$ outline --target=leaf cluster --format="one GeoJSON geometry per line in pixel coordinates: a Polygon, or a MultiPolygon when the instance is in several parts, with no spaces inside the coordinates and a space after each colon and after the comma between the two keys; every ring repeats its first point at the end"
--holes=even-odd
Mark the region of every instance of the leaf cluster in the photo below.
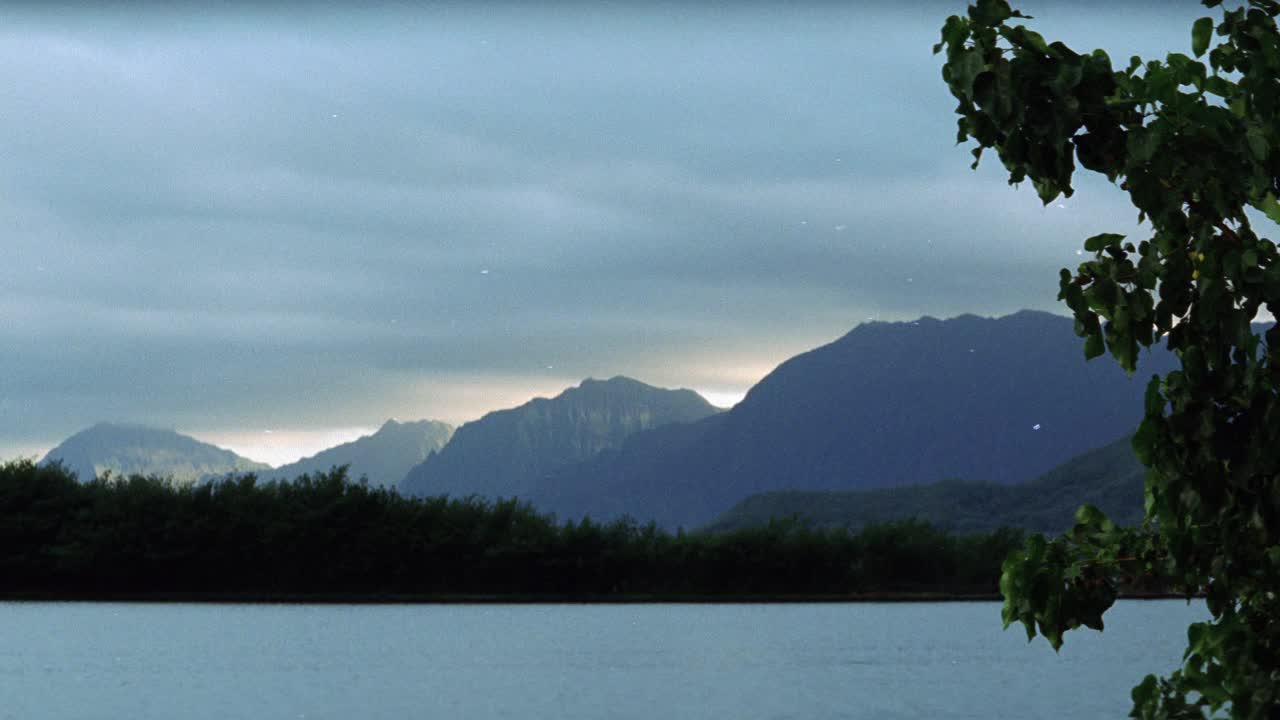
{"type": "Polygon", "coordinates": [[[1166,679],[1149,679],[1135,690],[1135,717],[1171,717],[1221,711],[1235,717],[1274,717],[1280,704],[1280,611],[1280,371],[1280,329],[1253,325],[1260,312],[1280,309],[1280,263],[1275,242],[1257,234],[1254,222],[1280,221],[1280,2],[1259,0],[1224,8],[1221,0],[1203,2],[1221,14],[1196,20],[1190,31],[1190,54],[1170,53],[1161,61],[1134,57],[1120,68],[1100,49],[1085,54],[1044,38],[1018,21],[1027,19],[1003,0],[977,0],[965,15],[948,18],[934,52],[945,53],[943,78],[958,103],[958,142],[974,141],[975,161],[993,148],[1014,184],[1029,180],[1044,203],[1071,194],[1077,167],[1101,174],[1127,194],[1149,236],[1137,242],[1114,232],[1101,232],[1083,243],[1093,258],[1060,274],[1059,297],[1072,310],[1087,358],[1109,353],[1130,373],[1136,372],[1142,349],[1164,341],[1180,360],[1180,369],[1151,380],[1134,448],[1147,468],[1145,539],[1107,529],[1091,515],[1067,540],[1029,548],[1007,568],[1006,620],[1022,621],[1059,643],[1061,630],[1098,625],[1118,569],[1112,556],[1139,543],[1185,591],[1205,593],[1215,620],[1195,631],[1183,668],[1166,679]]]}

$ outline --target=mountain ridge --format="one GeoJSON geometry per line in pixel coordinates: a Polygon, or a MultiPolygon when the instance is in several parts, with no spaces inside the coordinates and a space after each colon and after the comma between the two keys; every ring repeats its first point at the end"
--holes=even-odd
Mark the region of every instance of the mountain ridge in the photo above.
{"type": "Polygon", "coordinates": [[[987,533],[1006,526],[1055,536],[1073,526],[1075,509],[1084,504],[1095,505],[1120,525],[1139,523],[1144,515],[1143,486],[1145,470],[1132,451],[1130,438],[1125,438],[1082,454],[1029,482],[1011,485],[946,479],[932,484],[854,491],[814,491],[794,490],[774,491],[746,497],[704,528],[713,532],[727,532],[763,525],[775,518],[796,518],[820,528],[842,527],[856,531],[868,525],[916,519],[928,522],[940,528],[961,534],[987,533]]]}

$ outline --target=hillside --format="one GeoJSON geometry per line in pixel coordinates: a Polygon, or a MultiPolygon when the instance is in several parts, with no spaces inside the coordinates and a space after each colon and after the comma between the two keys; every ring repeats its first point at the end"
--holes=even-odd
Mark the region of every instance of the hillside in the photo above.
{"type": "Polygon", "coordinates": [[[1059,534],[1071,526],[1076,509],[1083,504],[1094,504],[1120,524],[1134,524],[1143,518],[1143,469],[1132,452],[1128,437],[1075,458],[1028,483],[1014,486],[951,480],[925,485],[862,491],[785,491],[756,494],[742,501],[712,522],[707,530],[723,532],[764,525],[772,518],[797,517],[817,527],[845,527],[857,530],[865,526],[915,518],[961,534],[984,533],[1006,526],[1050,534],[1059,534]]]}
{"type": "Polygon", "coordinates": [[[428,420],[401,423],[390,419],[373,434],[325,450],[310,457],[261,473],[261,478],[290,480],[307,473],[313,474],[326,472],[335,466],[348,465],[348,477],[354,479],[367,478],[371,486],[393,487],[415,466],[448,443],[453,433],[452,425],[428,420]]]}
{"type": "Polygon", "coordinates": [[[168,477],[180,484],[188,484],[229,473],[270,470],[268,465],[244,458],[232,452],[173,431],[128,424],[100,423],[75,434],[48,452],[40,464],[60,463],[85,483],[109,470],[115,476],[139,474],[168,477]]]}
{"type": "Polygon", "coordinates": [[[615,377],[608,380],[587,380],[552,399],[538,398],[516,408],[489,413],[478,420],[462,425],[443,449],[412,469],[399,486],[404,494],[532,498],[542,488],[542,480],[553,471],[618,446],[630,435],[675,423],[688,423],[714,415],[719,411],[693,391],[660,389],[625,377],[615,377]]]}

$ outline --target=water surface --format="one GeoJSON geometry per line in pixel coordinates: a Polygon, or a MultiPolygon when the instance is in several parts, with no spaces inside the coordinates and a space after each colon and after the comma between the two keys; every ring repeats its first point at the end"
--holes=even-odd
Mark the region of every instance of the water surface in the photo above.
{"type": "Polygon", "coordinates": [[[1175,668],[1185,644],[1185,625],[1207,615],[1201,603],[1122,602],[1108,613],[1106,633],[1076,632],[1057,655],[1040,639],[1029,645],[1019,628],[1001,631],[997,603],[762,605],[409,605],[401,606],[0,603],[0,720],[83,718],[130,719],[513,718],[600,720],[604,718],[780,719],[869,718],[1123,718],[1129,709],[1128,690],[1145,674],[1175,668]]]}

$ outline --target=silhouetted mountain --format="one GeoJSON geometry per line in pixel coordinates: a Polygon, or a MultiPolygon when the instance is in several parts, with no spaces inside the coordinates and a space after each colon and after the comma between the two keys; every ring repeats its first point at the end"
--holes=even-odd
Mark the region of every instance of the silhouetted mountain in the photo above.
{"type": "Polygon", "coordinates": [[[41,462],[45,465],[58,460],[67,469],[75,473],[83,483],[109,470],[114,476],[140,474],[168,477],[181,484],[193,483],[212,476],[221,476],[230,473],[269,470],[271,466],[246,459],[232,452],[173,431],[128,424],[100,423],[73,435],[50,451],[41,462]]]}
{"type": "Polygon", "coordinates": [[[1119,524],[1136,524],[1143,518],[1143,480],[1145,471],[1133,453],[1129,437],[1101,448],[1085,453],[1027,484],[1005,485],[948,480],[926,485],[859,491],[781,491],[758,494],[745,499],[715,520],[707,529],[720,532],[767,524],[770,519],[797,517],[817,527],[844,527],[857,530],[865,526],[915,518],[961,534],[984,533],[1006,526],[1055,535],[1072,527],[1075,510],[1083,504],[1096,505],[1119,524]]]}
{"type": "Polygon", "coordinates": [[[1143,355],[1140,374],[1131,379],[1109,358],[1086,362],[1071,319],[1046,313],[1026,311],[995,319],[966,315],[944,321],[926,317],[914,322],[862,324],[837,341],[786,361],[754,387],[742,402],[726,413],[689,426],[638,435],[617,449],[560,471],[540,485],[554,490],[528,499],[563,518],[585,515],[603,519],[625,514],[666,525],[701,526],[751,494],[780,490],[849,490],[931,483],[958,477],[1007,485],[1039,476],[1071,458],[1134,430],[1142,415],[1142,397],[1149,375],[1174,368],[1174,358],[1163,349],[1143,355]]]}
{"type": "Polygon", "coordinates": [[[317,454],[260,474],[262,478],[290,480],[307,473],[312,474],[326,472],[336,466],[349,465],[348,478],[357,479],[366,476],[371,486],[394,487],[409,470],[446,445],[452,436],[454,427],[440,422],[427,420],[401,423],[390,419],[375,433],[325,450],[317,454]]]}
{"type": "Polygon", "coordinates": [[[568,464],[581,461],[622,443],[630,435],[673,423],[687,423],[713,415],[719,411],[693,391],[660,389],[622,376],[603,381],[588,380],[552,399],[539,398],[513,409],[494,412],[458,428],[448,445],[409,472],[399,487],[405,494],[536,498],[544,476],[568,464]]]}

